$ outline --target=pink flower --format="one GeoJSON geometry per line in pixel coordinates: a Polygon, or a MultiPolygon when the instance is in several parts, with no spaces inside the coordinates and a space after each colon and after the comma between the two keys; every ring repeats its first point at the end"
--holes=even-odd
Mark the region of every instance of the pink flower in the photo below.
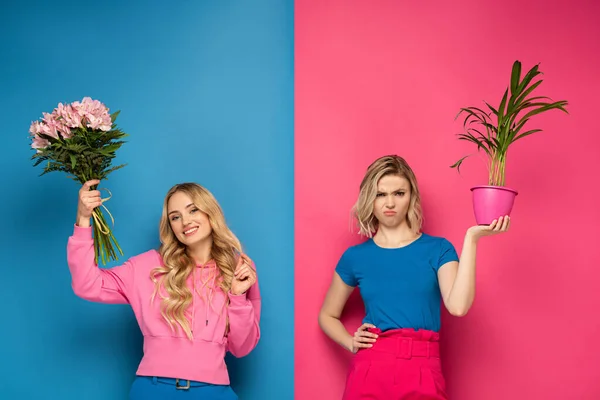
{"type": "Polygon", "coordinates": [[[32,122],[29,131],[33,141],[32,148],[40,150],[50,145],[50,141],[39,136],[41,134],[49,136],[58,139],[60,134],[64,139],[71,138],[73,134],[72,129],[76,129],[84,126],[93,129],[99,129],[103,131],[109,131],[112,127],[112,121],[108,108],[98,100],[94,100],[89,97],[84,97],[81,102],[76,101],[70,104],[59,103],[52,113],[43,113],[43,117],[41,121],[32,122]]]}
{"type": "Polygon", "coordinates": [[[63,138],[66,139],[70,138],[72,136],[70,128],[65,124],[63,123],[61,123],[57,128],[63,138]]]}
{"type": "Polygon", "coordinates": [[[110,131],[112,127],[112,120],[110,114],[109,115],[108,112],[102,118],[101,124],[99,127],[99,129],[106,132],[106,131],[110,131]]]}
{"type": "Polygon", "coordinates": [[[81,103],[77,102],[72,103],[72,106],[83,119],[86,126],[93,129],[99,129],[105,131],[109,131],[112,126],[112,121],[107,107],[98,100],[93,100],[89,97],[84,97],[81,103]]]}
{"type": "Polygon", "coordinates": [[[39,121],[36,121],[31,124],[29,131],[32,137],[33,141],[31,147],[35,149],[39,149],[46,148],[50,144],[48,140],[40,137],[39,134],[48,131],[47,127],[44,123],[39,121]]]}
{"type": "Polygon", "coordinates": [[[34,149],[38,149],[38,154],[40,151],[39,149],[43,149],[49,146],[49,141],[40,137],[36,135],[33,135],[33,141],[31,147],[34,149]]]}
{"type": "Polygon", "coordinates": [[[29,131],[31,136],[33,136],[37,135],[42,132],[42,123],[39,121],[33,121],[31,125],[29,131]]]}
{"type": "Polygon", "coordinates": [[[43,116],[43,120],[44,124],[42,124],[42,133],[43,133],[54,138],[58,138],[59,123],[56,120],[53,114],[45,113],[44,111],[43,116]]]}
{"type": "Polygon", "coordinates": [[[43,123],[41,126],[41,132],[52,137],[58,138],[60,133],[64,139],[65,138],[71,137],[71,133],[70,128],[66,125],[62,119],[53,112],[52,114],[44,113],[43,123]]]}
{"type": "Polygon", "coordinates": [[[92,114],[89,114],[86,116],[88,120],[87,126],[93,129],[99,129],[100,126],[102,121],[101,119],[92,114]]]}
{"type": "Polygon", "coordinates": [[[80,126],[82,117],[79,113],[78,110],[71,105],[70,104],[66,105],[59,103],[58,107],[54,111],[53,113],[56,117],[56,119],[61,120],[63,124],[70,128],[76,128],[80,126]]]}

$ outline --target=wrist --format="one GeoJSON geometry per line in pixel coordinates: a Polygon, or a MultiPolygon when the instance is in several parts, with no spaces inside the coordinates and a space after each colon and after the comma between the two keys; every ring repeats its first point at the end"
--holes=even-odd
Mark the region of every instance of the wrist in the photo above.
{"type": "Polygon", "coordinates": [[[79,227],[86,228],[91,226],[90,222],[90,218],[92,217],[86,217],[79,215],[77,215],[76,220],[76,225],[79,227]]]}
{"type": "Polygon", "coordinates": [[[352,353],[354,353],[353,344],[353,336],[349,336],[346,341],[344,347],[349,351],[352,353]]]}
{"type": "Polygon", "coordinates": [[[465,236],[465,242],[469,242],[471,244],[476,245],[478,242],[480,238],[480,236],[474,232],[472,231],[474,230],[468,229],[465,236]]]}

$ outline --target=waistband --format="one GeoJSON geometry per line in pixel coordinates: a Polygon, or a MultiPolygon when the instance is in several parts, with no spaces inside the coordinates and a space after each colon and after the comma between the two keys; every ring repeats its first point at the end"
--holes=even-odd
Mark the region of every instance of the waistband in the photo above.
{"type": "Polygon", "coordinates": [[[155,384],[161,383],[162,384],[166,384],[174,386],[178,389],[182,389],[183,390],[188,389],[191,387],[196,387],[219,386],[212,384],[208,383],[182,379],[174,378],[161,377],[151,376],[138,376],[138,378],[146,379],[150,380],[155,384]]]}
{"type": "Polygon", "coordinates": [[[372,347],[367,349],[362,349],[357,353],[370,358],[380,355],[387,358],[392,357],[403,359],[410,359],[414,357],[435,358],[440,358],[439,333],[427,330],[402,329],[394,329],[383,332],[377,328],[373,328],[368,331],[379,335],[372,347]]]}
{"type": "Polygon", "coordinates": [[[186,380],[209,383],[219,385],[230,385],[228,370],[224,360],[226,348],[225,344],[214,343],[198,339],[191,341],[186,338],[156,337],[144,336],[143,357],[136,372],[138,376],[177,377],[181,381],[186,380]],[[201,364],[197,360],[202,360],[201,364]]]}

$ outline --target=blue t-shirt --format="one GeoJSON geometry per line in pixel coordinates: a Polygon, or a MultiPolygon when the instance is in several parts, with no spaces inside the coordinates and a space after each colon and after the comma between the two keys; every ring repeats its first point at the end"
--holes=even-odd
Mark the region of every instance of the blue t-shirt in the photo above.
{"type": "Polygon", "coordinates": [[[339,260],[336,271],[346,284],[354,287],[358,286],[365,306],[366,314],[363,322],[372,324],[384,331],[391,329],[402,328],[427,329],[436,332],[440,330],[441,295],[437,275],[439,268],[447,262],[460,260],[453,245],[446,239],[429,235],[423,233],[418,239],[404,247],[392,249],[379,247],[372,239],[347,249],[339,260]]]}

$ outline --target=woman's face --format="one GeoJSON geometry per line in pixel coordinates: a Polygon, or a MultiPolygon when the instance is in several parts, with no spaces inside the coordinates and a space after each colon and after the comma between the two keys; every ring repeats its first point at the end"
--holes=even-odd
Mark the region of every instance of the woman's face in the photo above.
{"type": "Polygon", "coordinates": [[[380,179],[377,185],[377,192],[374,204],[374,214],[380,225],[390,228],[394,228],[405,222],[410,204],[411,194],[411,186],[409,181],[404,177],[397,175],[386,175],[380,179]]]}
{"type": "Polygon", "coordinates": [[[203,213],[193,202],[191,198],[185,193],[180,191],[173,194],[168,201],[167,210],[169,220],[171,228],[178,240],[188,248],[204,241],[212,235],[212,229],[207,214],[203,213]]]}

